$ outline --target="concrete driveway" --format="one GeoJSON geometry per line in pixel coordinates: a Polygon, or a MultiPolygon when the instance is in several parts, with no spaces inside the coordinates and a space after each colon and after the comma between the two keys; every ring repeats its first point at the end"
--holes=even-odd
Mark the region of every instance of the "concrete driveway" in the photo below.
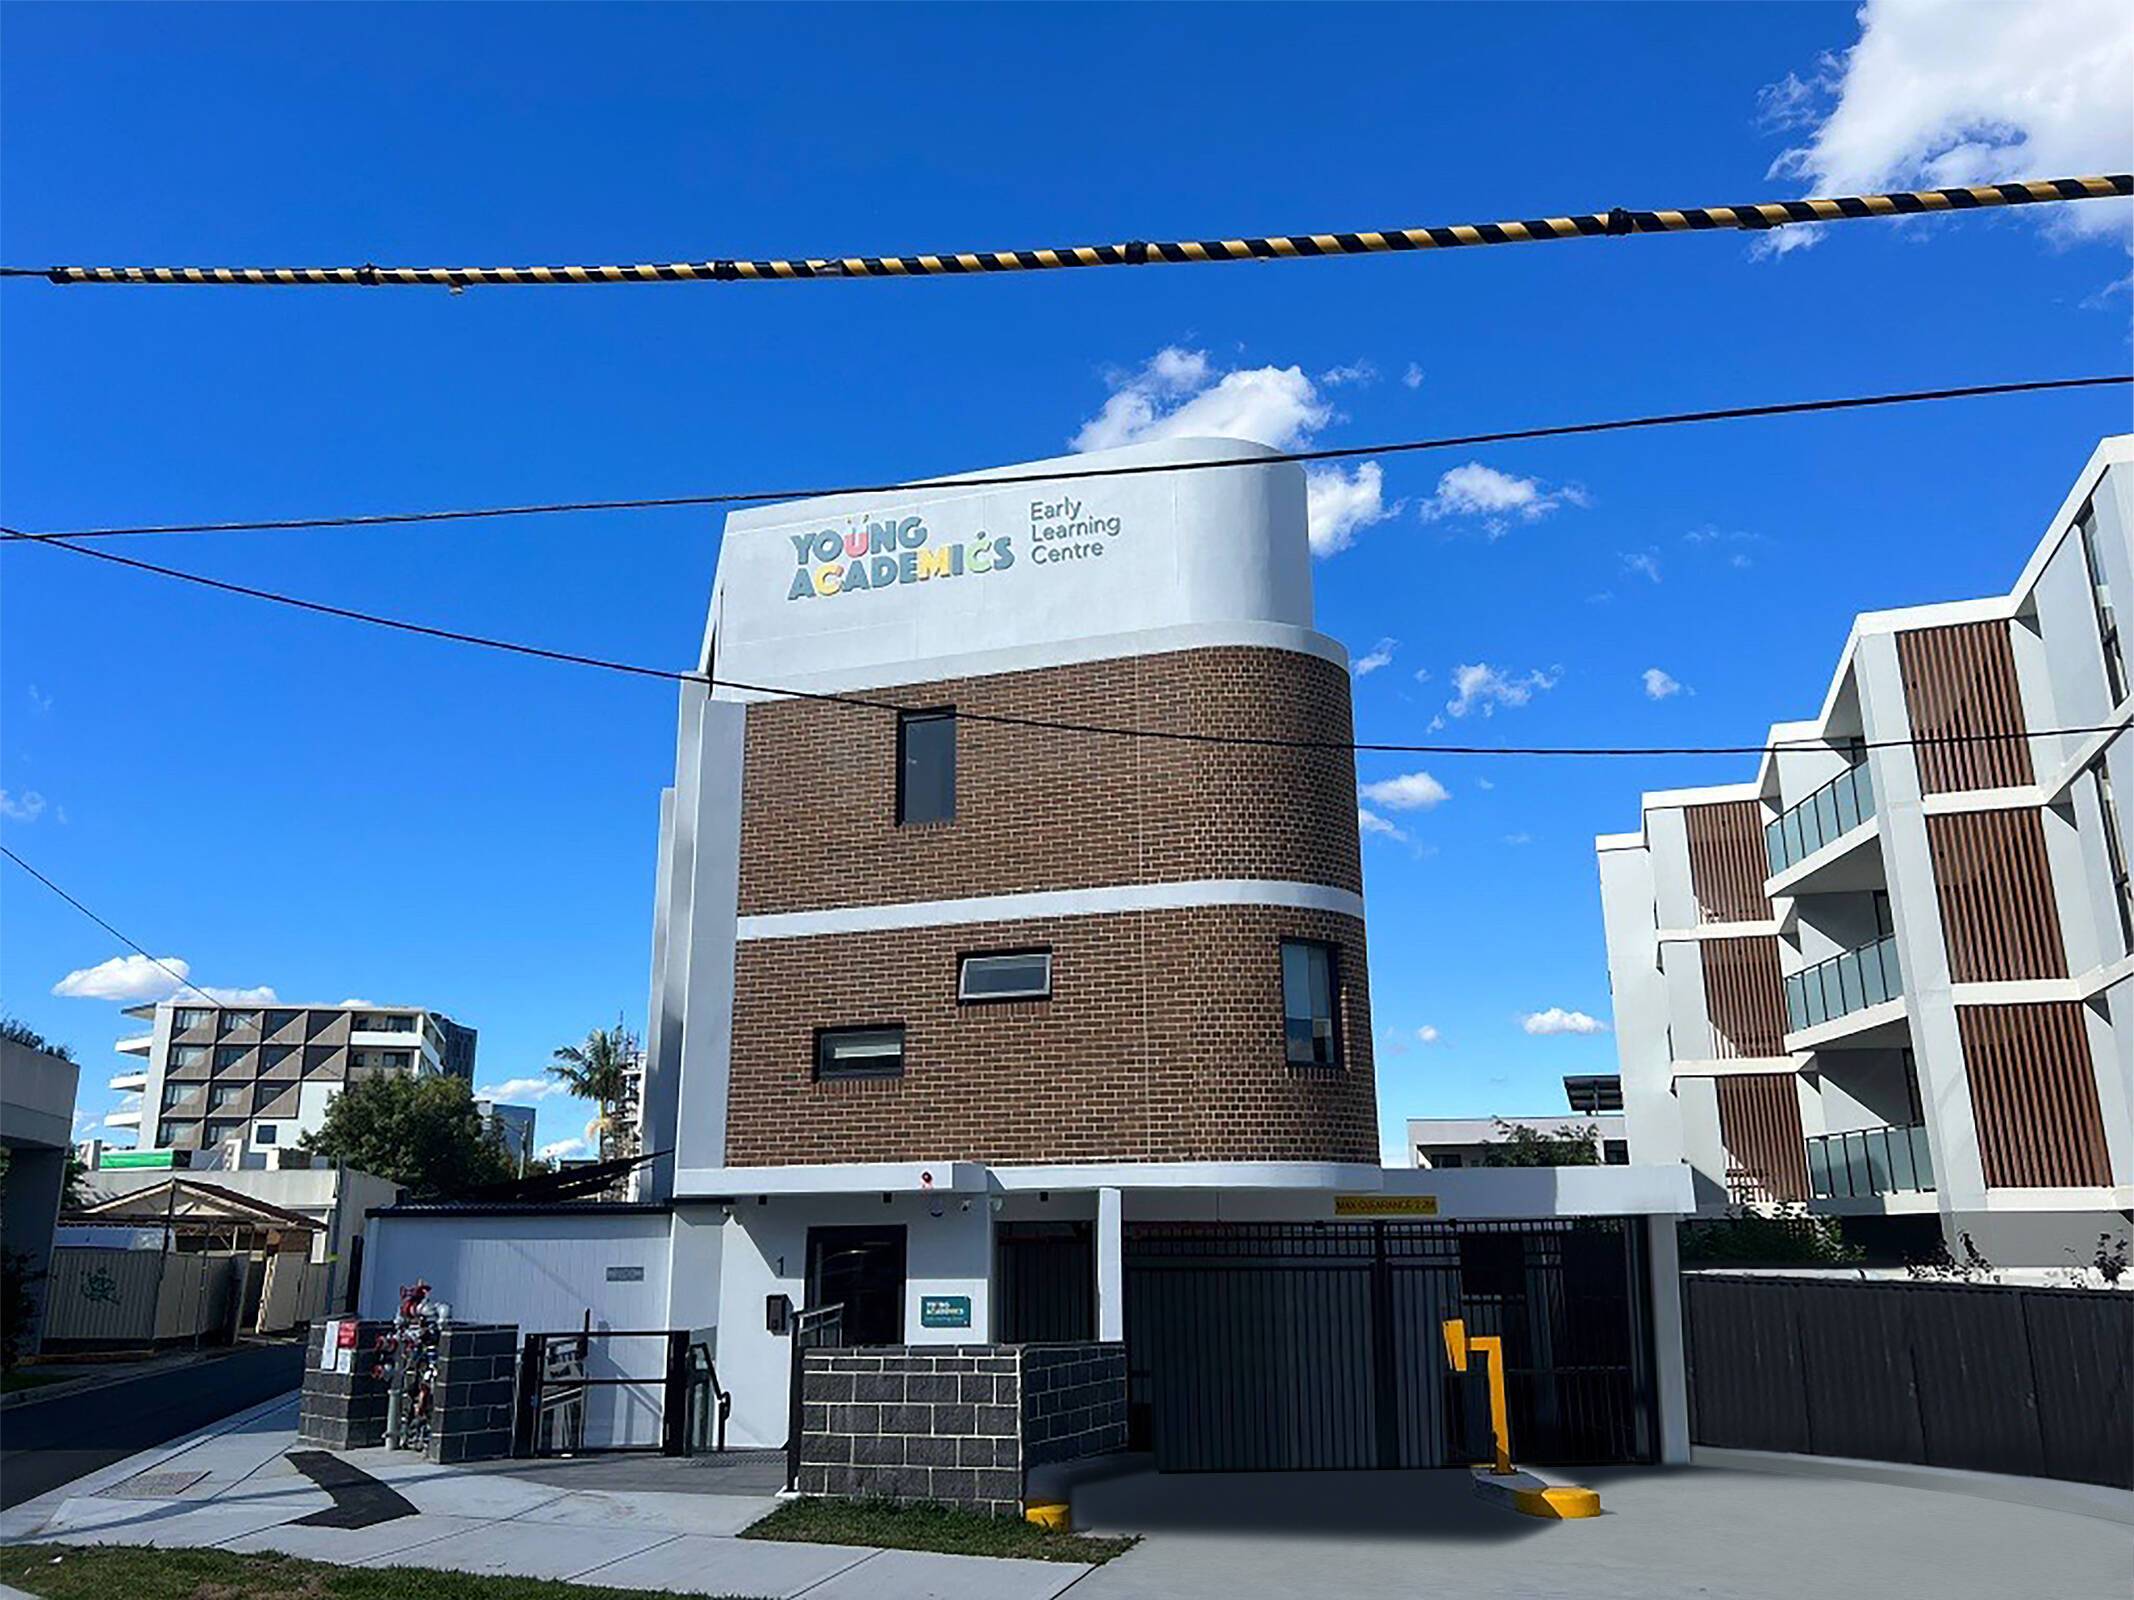
{"type": "Polygon", "coordinates": [[[1725,1470],[1595,1471],[1579,1478],[1601,1491],[1605,1515],[1585,1522],[1546,1523],[1478,1505],[1465,1472],[1124,1476],[1077,1486],[1072,1495],[1078,1529],[1145,1535],[1142,1545],[1077,1582],[1070,1600],[1237,1600],[1246,1596],[1325,1596],[1346,1600],[1412,1600],[1417,1594],[1641,1600],[1692,1594],[1718,1600],[1799,1600],[1808,1595],[1861,1595],[1893,1600],[2008,1600],[2012,1596],[2127,1596],[2134,1584],[2134,1527],[2092,1516],[1880,1483],[1725,1470]]]}

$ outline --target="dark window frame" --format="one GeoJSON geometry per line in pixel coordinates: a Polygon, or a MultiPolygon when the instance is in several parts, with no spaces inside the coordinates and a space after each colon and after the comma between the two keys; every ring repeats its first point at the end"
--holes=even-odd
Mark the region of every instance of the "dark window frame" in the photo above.
{"type": "Polygon", "coordinates": [[[811,1071],[815,1082],[892,1081],[905,1077],[907,1053],[906,1025],[901,1021],[886,1021],[873,1023],[816,1027],[814,1032],[811,1071]],[[830,1040],[841,1035],[889,1032],[894,1031],[899,1037],[895,1068],[891,1069],[876,1067],[826,1069],[825,1047],[830,1040]]]}
{"type": "Polygon", "coordinates": [[[1003,949],[990,949],[959,952],[956,961],[956,1000],[958,1005],[986,1005],[1050,1001],[1054,992],[1054,953],[1050,946],[1026,946],[1003,949]],[[999,958],[1025,958],[1037,956],[1045,957],[1045,986],[1042,991],[1005,994],[970,995],[965,992],[964,977],[967,964],[972,961],[999,958]]]}
{"type": "Polygon", "coordinates": [[[2134,882],[2130,882],[2129,865],[2121,835],[2117,802],[2108,771],[2108,753],[2102,753],[2089,765],[2098,801],[2101,826],[2123,945],[2122,954],[2134,953],[2134,882]]]}
{"type": "Polygon", "coordinates": [[[2108,692],[2114,708],[2127,699],[2128,686],[2117,609],[2113,602],[2096,532],[2095,506],[2093,502],[2085,505],[2074,521],[2083,556],[2084,576],[2099,636],[2108,692]]]}
{"type": "Polygon", "coordinates": [[[895,820],[898,827],[943,827],[956,820],[957,732],[956,708],[950,705],[899,710],[897,727],[895,801],[895,820]],[[948,727],[948,772],[946,808],[941,814],[916,817],[909,816],[908,755],[908,732],[913,726],[946,723],[948,727]]]}
{"type": "Polygon", "coordinates": [[[1285,936],[1278,941],[1277,978],[1280,997],[1284,1064],[1291,1069],[1299,1071],[1337,1072],[1345,1069],[1345,1033],[1342,1016],[1342,950],[1333,940],[1285,936]],[[1292,1053],[1288,1026],[1290,1015],[1287,968],[1287,951],[1293,945],[1324,954],[1326,969],[1330,1060],[1298,1060],[1292,1053]]]}

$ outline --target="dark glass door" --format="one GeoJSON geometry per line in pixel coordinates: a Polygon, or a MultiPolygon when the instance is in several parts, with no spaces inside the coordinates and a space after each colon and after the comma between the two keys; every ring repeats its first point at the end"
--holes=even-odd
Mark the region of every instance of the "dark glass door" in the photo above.
{"type": "Polygon", "coordinates": [[[807,1303],[809,1307],[843,1305],[842,1342],[849,1347],[903,1343],[906,1272],[906,1232],[899,1226],[810,1228],[807,1243],[807,1303]]]}

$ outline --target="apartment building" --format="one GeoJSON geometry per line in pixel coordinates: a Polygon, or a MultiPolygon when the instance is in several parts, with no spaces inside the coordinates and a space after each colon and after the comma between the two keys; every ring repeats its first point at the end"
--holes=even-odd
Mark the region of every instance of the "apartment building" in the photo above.
{"type": "Polygon", "coordinates": [[[345,1085],[376,1074],[448,1074],[471,1082],[478,1033],[431,1009],[352,1005],[303,1007],[215,1005],[198,996],[184,996],[128,1009],[126,1014],[149,1023],[148,1031],[120,1041],[117,1049],[142,1063],[111,1078],[111,1089],[141,1095],[139,1106],[107,1116],[110,1127],[136,1126],[140,1148],[225,1152],[231,1166],[267,1164],[269,1153],[292,1146],[321,1125],[327,1104],[345,1085]]]}
{"type": "Polygon", "coordinates": [[[1739,784],[1645,794],[1639,830],[1596,839],[1627,1123],[1641,1161],[1675,1153],[1692,1171],[1699,1211],[1790,1202],[1853,1219],[1862,1233],[1938,1227],[1959,1256],[1964,1234],[1995,1264],[2061,1266],[2089,1257],[2101,1231],[2125,1236],[2134,1197],[2134,914],[2124,797],[2134,793],[2127,671],[2118,618],[2134,594],[2134,437],[2101,442],[2006,595],[1859,615],[1814,717],[1775,724],[1755,778],[1739,784]]]}
{"type": "Polygon", "coordinates": [[[1673,1220],[1688,1201],[1680,1167],[1430,1171],[1381,1165],[1347,651],[1315,627],[1303,472],[1255,446],[1197,439],[1005,468],[1039,482],[930,484],[737,512],[726,520],[700,666],[712,682],[682,687],[674,784],[663,793],[641,1137],[649,1162],[633,1203],[553,1209],[405,1206],[376,1219],[374,1284],[426,1278],[466,1317],[535,1327],[710,1328],[736,1444],[786,1439],[797,1313],[835,1310],[847,1346],[1123,1343],[1135,1435],[1167,1466],[1416,1466],[1452,1460],[1440,1322],[1467,1305],[1534,1355],[1518,1425],[1536,1459],[1677,1459],[1687,1447],[1669,1339],[1651,1330],[1674,1315],[1673,1220]]]}
{"type": "Polygon", "coordinates": [[[1444,1170],[1492,1164],[1492,1146],[1502,1144],[1516,1128],[1524,1128],[1553,1140],[1575,1139],[1592,1145],[1596,1162],[1625,1166],[1631,1159],[1624,1117],[1620,1078],[1614,1075],[1572,1075],[1562,1080],[1571,1113],[1501,1114],[1478,1118],[1409,1118],[1406,1125],[1408,1159],[1416,1167],[1444,1170]]]}

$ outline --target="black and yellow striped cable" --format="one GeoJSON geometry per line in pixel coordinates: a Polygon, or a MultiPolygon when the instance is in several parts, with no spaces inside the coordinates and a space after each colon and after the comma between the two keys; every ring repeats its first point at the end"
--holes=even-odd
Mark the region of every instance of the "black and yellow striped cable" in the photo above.
{"type": "Polygon", "coordinates": [[[1935,214],[2134,195],[2134,174],[2113,174],[1975,186],[1685,209],[1611,211],[1541,219],[1378,231],[1160,242],[1140,242],[935,255],[707,261],[584,266],[414,267],[0,267],[0,277],[43,277],[56,284],[249,285],[270,286],[439,286],[734,281],[947,276],[1076,268],[1332,257],[1582,238],[1727,229],[1756,230],[1866,218],[1935,214]]]}

